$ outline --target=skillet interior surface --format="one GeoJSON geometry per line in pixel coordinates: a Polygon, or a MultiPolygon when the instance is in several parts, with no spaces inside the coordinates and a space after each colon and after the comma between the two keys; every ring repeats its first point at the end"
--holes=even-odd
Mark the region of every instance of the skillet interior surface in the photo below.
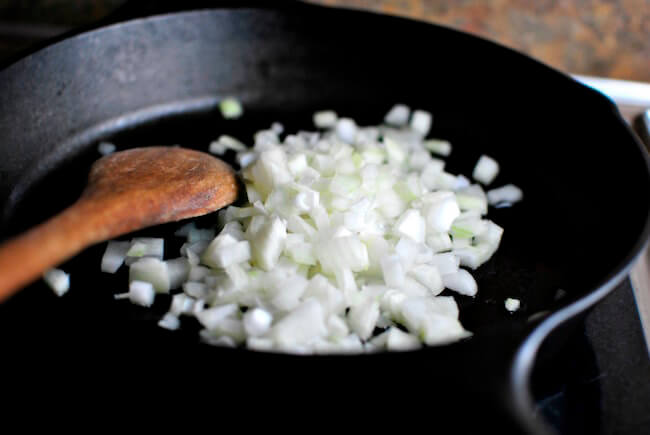
{"type": "MultiPolygon", "coordinates": [[[[191,360],[217,361],[221,371],[251,372],[262,366],[292,380],[294,389],[303,389],[296,374],[320,373],[313,385],[328,392],[352,381],[367,395],[382,390],[370,381],[389,367],[400,372],[400,383],[459,388],[445,406],[452,410],[469,402],[493,417],[500,414],[489,401],[505,376],[511,352],[532,327],[529,316],[556,309],[578,299],[610,279],[627,262],[647,230],[649,188],[647,160],[609,101],[565,76],[507,49],[440,27],[368,14],[307,7],[291,11],[202,11],[138,20],[80,35],[40,51],[0,72],[0,140],[1,198],[6,197],[1,237],[8,237],[48,217],[76,199],[81,192],[90,163],[97,158],[96,145],[100,140],[112,140],[122,149],[133,146],[175,144],[206,150],[210,140],[225,132],[250,143],[253,132],[280,120],[289,132],[311,127],[311,112],[329,107],[364,124],[378,124],[393,103],[402,102],[434,113],[432,136],[451,140],[455,149],[446,164],[450,172],[468,174],[482,152],[497,158],[503,170],[493,185],[513,183],[524,189],[525,201],[509,209],[490,210],[489,217],[506,229],[497,255],[476,272],[480,294],[474,299],[458,297],[462,323],[476,336],[465,342],[403,355],[383,355],[349,358],[301,358],[219,349],[197,344],[196,324],[186,321],[181,332],[168,332],[155,326],[171,299],[159,296],[151,312],[113,299],[112,295],[127,288],[125,272],[110,276],[98,272],[104,245],[93,247],[62,266],[73,275],[70,293],[59,299],[38,282],[0,307],[1,340],[21,364],[32,358],[57,358],[66,363],[83,358],[117,367],[126,354],[134,360],[170,359],[186,368],[191,360]],[[243,102],[246,115],[239,121],[223,121],[215,107],[220,98],[233,94],[243,102]],[[502,308],[506,296],[522,299],[522,309],[512,316],[502,308]],[[342,381],[332,373],[348,373],[342,381]]],[[[142,234],[171,236],[178,223],[145,230],[142,234]]],[[[165,256],[177,257],[179,244],[170,237],[165,256]]],[[[206,225],[214,224],[213,215],[200,220],[206,225]]],[[[243,380],[221,379],[228,386],[243,380]]]]}

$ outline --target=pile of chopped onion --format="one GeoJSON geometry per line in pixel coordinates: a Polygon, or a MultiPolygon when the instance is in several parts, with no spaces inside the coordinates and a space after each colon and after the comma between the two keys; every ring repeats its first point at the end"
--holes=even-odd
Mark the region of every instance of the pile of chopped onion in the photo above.
{"type": "Polygon", "coordinates": [[[125,262],[130,268],[130,291],[117,296],[145,306],[152,305],[155,294],[174,292],[169,312],[160,321],[161,328],[178,329],[180,316],[194,316],[203,327],[201,338],[211,344],[290,353],[352,353],[410,349],[453,342],[472,335],[459,323],[459,309],[453,296],[440,296],[445,288],[464,296],[475,296],[479,288],[470,272],[489,260],[500,244],[503,228],[486,218],[488,206],[521,200],[521,190],[511,184],[487,193],[483,189],[497,177],[500,165],[489,156],[481,156],[470,178],[445,171],[445,161],[431,155],[448,156],[453,146],[446,140],[426,139],[434,119],[430,113],[400,104],[391,108],[381,126],[361,127],[351,118],[340,118],[333,110],[314,113],[314,122],[319,131],[290,134],[281,140],[282,126],[278,124],[256,134],[252,149],[232,137],[222,136],[209,147],[218,154],[235,149],[249,203],[241,207],[231,206],[219,212],[219,231],[199,229],[190,222],[176,233],[186,239],[179,258],[163,260],[163,239],[135,239],[129,242],[109,242],[101,269],[112,274],[125,262]]]}

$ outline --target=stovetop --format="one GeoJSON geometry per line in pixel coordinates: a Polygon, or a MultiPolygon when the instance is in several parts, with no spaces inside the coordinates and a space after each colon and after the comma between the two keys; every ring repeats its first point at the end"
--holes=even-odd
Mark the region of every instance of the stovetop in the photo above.
{"type": "Polygon", "coordinates": [[[533,371],[532,386],[538,412],[561,434],[610,434],[631,435],[650,434],[650,361],[630,282],[627,278],[623,283],[589,313],[578,333],[574,335],[560,353],[542,368],[533,371]]]}

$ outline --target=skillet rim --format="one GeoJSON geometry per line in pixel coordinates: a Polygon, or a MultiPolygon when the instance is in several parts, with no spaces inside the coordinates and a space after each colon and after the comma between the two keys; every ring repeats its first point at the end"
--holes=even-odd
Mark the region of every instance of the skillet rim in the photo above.
{"type": "MultiPolygon", "coordinates": [[[[533,329],[527,333],[516,349],[516,353],[509,367],[509,383],[513,397],[515,413],[520,422],[533,431],[547,430],[539,426],[540,421],[534,418],[534,408],[531,394],[529,390],[529,382],[534,362],[542,344],[550,334],[564,323],[590,309],[608,295],[624,280],[635,261],[647,245],[650,232],[650,200],[643,230],[634,244],[617,264],[595,285],[583,295],[568,305],[553,311],[533,329]]],[[[351,8],[335,8],[318,5],[301,3],[290,5],[309,8],[334,10],[349,14],[372,15],[419,25],[437,27],[508,52],[508,56],[517,56],[546,70],[545,73],[552,73],[591,93],[603,106],[601,110],[608,110],[618,125],[624,126],[627,134],[645,159],[646,165],[646,178],[650,179],[650,157],[638,138],[633,133],[631,127],[623,119],[615,104],[611,99],[594,89],[579,82],[568,74],[526,54],[486,38],[468,33],[448,26],[400,16],[394,16],[351,8]]],[[[5,71],[26,58],[37,54],[42,50],[81,36],[150,20],[172,19],[180,15],[209,14],[224,9],[214,8],[206,8],[187,11],[156,14],[111,24],[73,30],[25,53],[20,53],[20,57],[12,62],[1,67],[0,72],[5,71]]],[[[282,11],[282,8],[255,8],[240,7],[237,11],[282,11]]],[[[22,175],[12,189],[21,184],[22,175]]]]}

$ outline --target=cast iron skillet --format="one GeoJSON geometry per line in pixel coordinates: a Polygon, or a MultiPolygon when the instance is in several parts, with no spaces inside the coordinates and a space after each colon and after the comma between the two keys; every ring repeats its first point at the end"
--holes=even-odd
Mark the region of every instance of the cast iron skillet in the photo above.
{"type": "MultiPolygon", "coordinates": [[[[490,217],[505,228],[502,246],[493,259],[478,270],[479,295],[474,299],[458,297],[463,324],[476,335],[464,342],[402,354],[299,357],[209,347],[196,342],[196,324],[186,320],[180,333],[158,329],[156,321],[169,305],[169,298],[159,297],[152,312],[112,299],[127,284],[124,272],[111,277],[98,273],[103,246],[94,247],[62,266],[73,275],[71,292],[60,300],[38,282],[0,307],[0,326],[5,368],[13,368],[18,382],[53,382],[48,373],[57,373],[57,379],[88,379],[110,389],[127,389],[150,400],[161,391],[177,392],[220,391],[210,399],[218,409],[251,400],[250,391],[261,392],[252,403],[289,414],[301,410],[321,424],[342,415],[384,425],[396,420],[423,421],[436,431],[446,427],[457,433],[512,432],[546,433],[549,429],[535,415],[528,387],[528,376],[540,344],[553,330],[554,343],[559,347],[575,322],[620,282],[648,237],[649,181],[648,158],[609,100],[558,72],[520,54],[481,39],[438,26],[374,14],[283,2],[273,7],[219,9],[167,14],[129,21],[74,35],[29,55],[0,72],[0,198],[3,202],[1,235],[4,239],[51,215],[73,201],[80,192],[99,141],[111,140],[121,147],[174,143],[205,150],[209,141],[224,132],[250,142],[252,132],[281,120],[289,131],[309,127],[313,110],[331,108],[369,124],[378,123],[395,101],[430,110],[435,115],[432,136],[450,139],[455,148],[447,163],[451,172],[469,173],[480,154],[487,153],[501,162],[502,171],[493,185],[515,183],[525,191],[525,200],[511,209],[490,210],[490,217]],[[240,121],[222,121],[217,109],[219,98],[232,95],[242,100],[247,112],[240,121]],[[522,299],[522,310],[511,315],[502,308],[506,296],[522,299]]],[[[142,233],[171,235],[177,225],[166,225],[142,233]]],[[[166,246],[168,256],[178,255],[174,240],[166,246]]]]}

